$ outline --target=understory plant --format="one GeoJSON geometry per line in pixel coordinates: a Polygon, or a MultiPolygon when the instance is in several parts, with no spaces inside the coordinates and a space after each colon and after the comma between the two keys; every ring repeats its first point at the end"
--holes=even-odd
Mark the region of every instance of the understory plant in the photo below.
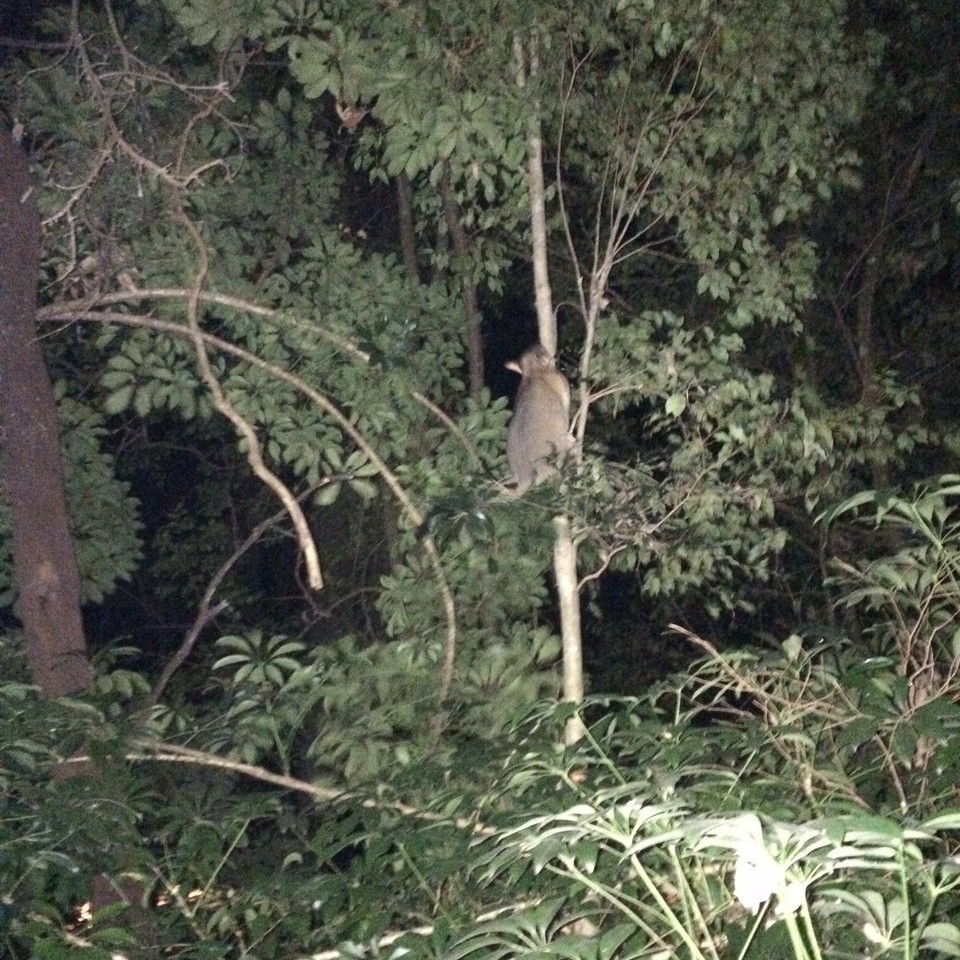
{"type": "MultiPolygon", "coordinates": [[[[122,718],[146,687],[135,674],[111,662],[88,699],[42,701],[28,685],[9,678],[0,688],[3,766],[0,772],[0,942],[7,957],[68,957],[80,944],[92,958],[135,953],[144,939],[175,957],[540,957],[814,958],[960,956],[960,804],[956,800],[958,721],[954,636],[957,613],[956,479],[948,476],[910,498],[861,496],[825,518],[835,524],[870,510],[878,542],[896,549],[840,570],[835,587],[859,628],[857,635],[827,637],[800,630],[776,647],[725,649],[687,634],[703,655],[693,667],[632,698],[593,697],[582,710],[588,733],[575,748],[561,746],[571,706],[547,702],[493,730],[466,722],[414,755],[404,746],[417,718],[401,709],[419,681],[412,648],[324,652],[283,638],[224,637],[212,689],[198,707],[158,707],[136,737],[122,718]],[[81,908],[103,873],[137,879],[145,911],[108,908],[85,920],[81,908]],[[367,715],[352,709],[347,692],[358,677],[384,693],[367,715]],[[394,702],[387,694],[405,674],[411,689],[394,702]]],[[[15,679],[15,653],[9,636],[0,650],[15,679]]]]}

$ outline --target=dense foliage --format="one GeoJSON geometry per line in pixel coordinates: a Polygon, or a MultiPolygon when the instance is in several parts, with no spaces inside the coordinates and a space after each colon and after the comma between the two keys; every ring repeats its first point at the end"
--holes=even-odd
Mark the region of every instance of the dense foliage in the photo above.
{"type": "MultiPolygon", "coordinates": [[[[67,490],[98,684],[86,696],[47,701],[29,684],[14,616],[0,637],[0,949],[13,958],[136,953],[182,957],[430,956],[709,957],[960,956],[958,757],[956,317],[960,165],[948,102],[959,90],[951,3],[846,5],[838,0],[627,0],[528,4],[121,0],[43,8],[0,59],[0,91],[30,153],[44,225],[39,319],[61,414],[67,490]],[[533,340],[528,165],[534,130],[543,138],[552,278],[562,367],[574,382],[576,451],[559,479],[516,501],[503,493],[507,385],[498,368],[533,340]],[[557,704],[559,643],[550,577],[552,517],[562,510],[575,529],[593,693],[582,712],[589,734],[573,749],[558,745],[573,705],[557,704]],[[104,906],[90,922],[77,912],[93,892],[130,881],[144,909],[104,906]],[[472,304],[483,307],[483,352],[471,332],[472,304]],[[303,559],[315,542],[323,588],[303,559]]],[[[7,515],[0,511],[0,603],[15,610],[7,515]]]]}
{"type": "MultiPolygon", "coordinates": [[[[138,679],[121,670],[104,673],[95,703],[39,703],[30,688],[9,681],[2,687],[5,822],[18,824],[3,846],[8,891],[4,937],[10,955],[66,956],[60,918],[75,904],[90,870],[128,869],[147,880],[155,903],[149,934],[178,956],[302,957],[339,941],[339,955],[494,956],[518,955],[743,957],[960,955],[960,874],[955,841],[960,815],[955,803],[960,723],[955,663],[960,477],[916,497],[877,504],[876,519],[900,533],[901,549],[846,572],[843,600],[862,614],[875,646],[870,657],[847,640],[792,636],[779,647],[722,654],[692,637],[707,655],[690,669],[631,699],[593,698],[585,711],[596,720],[575,752],[556,745],[562,719],[555,708],[533,711],[492,744],[460,741],[415,762],[401,748],[374,758],[382,777],[350,792],[323,786],[322,765],[350,775],[375,761],[339,752],[350,736],[312,727],[309,716],[342,712],[343,665],[361,659],[279,640],[224,638],[213,674],[220,692],[199,718],[162,712],[134,744],[122,734],[125,701],[137,693],[138,679]],[[82,748],[97,760],[97,775],[53,786],[45,775],[64,749],[82,748]],[[289,774],[312,757],[319,775],[308,781],[289,774]],[[179,746],[175,731],[192,732],[191,747],[179,746]]],[[[132,945],[126,916],[107,913],[77,933],[75,942],[124,948],[132,945]]]]}

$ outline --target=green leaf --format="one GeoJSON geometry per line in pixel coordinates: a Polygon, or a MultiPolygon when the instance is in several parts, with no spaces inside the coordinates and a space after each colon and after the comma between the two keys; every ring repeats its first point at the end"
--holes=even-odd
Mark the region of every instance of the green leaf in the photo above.
{"type": "Polygon", "coordinates": [[[341,491],[342,484],[338,482],[329,483],[319,489],[314,496],[315,503],[319,506],[330,506],[337,500],[341,491]]]}
{"type": "Polygon", "coordinates": [[[104,409],[107,414],[116,415],[128,409],[131,405],[135,390],[134,385],[130,385],[111,391],[107,396],[104,403],[104,409]]]}
{"type": "Polygon", "coordinates": [[[925,832],[935,832],[943,830],[951,831],[960,830],[960,810],[943,812],[933,817],[924,820],[918,827],[925,832]]]}
{"type": "Polygon", "coordinates": [[[932,951],[952,957],[960,957],[960,929],[954,924],[946,922],[933,922],[924,927],[920,934],[920,939],[926,948],[932,951]]]}
{"type": "Polygon", "coordinates": [[[686,409],[687,403],[686,395],[683,393],[676,393],[668,397],[664,405],[665,413],[669,416],[677,417],[686,409]]]}

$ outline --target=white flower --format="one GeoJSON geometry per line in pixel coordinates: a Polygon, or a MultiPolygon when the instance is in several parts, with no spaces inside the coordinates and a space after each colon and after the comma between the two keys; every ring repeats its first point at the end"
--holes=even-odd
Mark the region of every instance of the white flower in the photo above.
{"type": "Polygon", "coordinates": [[[783,916],[795,913],[803,906],[806,894],[807,880],[792,878],[788,865],[777,861],[766,846],[761,835],[752,837],[739,844],[734,877],[734,894],[745,908],[754,914],[773,896],[777,897],[777,914],[783,916]]]}
{"type": "Polygon", "coordinates": [[[744,908],[755,914],[775,895],[777,903],[776,912],[780,917],[793,914],[802,909],[806,901],[807,889],[817,873],[816,869],[804,871],[805,857],[828,842],[819,831],[773,824],[766,828],[755,813],[747,812],[734,817],[704,820],[705,828],[696,846],[701,850],[718,847],[734,853],[736,857],[733,884],[734,895],[744,908]]]}
{"type": "Polygon", "coordinates": [[[761,846],[744,846],[740,849],[735,869],[734,882],[734,893],[742,905],[751,913],[756,914],[764,903],[779,890],[785,879],[785,869],[761,846]]]}

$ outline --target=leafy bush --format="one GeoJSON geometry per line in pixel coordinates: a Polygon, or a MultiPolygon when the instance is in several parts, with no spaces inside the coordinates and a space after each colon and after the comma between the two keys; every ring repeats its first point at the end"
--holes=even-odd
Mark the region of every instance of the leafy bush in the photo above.
{"type": "Polygon", "coordinates": [[[455,720],[439,744],[415,710],[418,661],[407,645],[316,651],[282,638],[228,636],[215,671],[222,700],[199,711],[155,709],[152,734],[130,739],[111,723],[111,699],[134,696],[141,687],[123,670],[100,683],[98,705],[38,701],[30,688],[11,680],[0,687],[3,941],[7,956],[26,957],[42,942],[47,956],[66,956],[70,943],[123,946],[136,918],[109,912],[79,925],[74,912],[96,875],[107,869],[140,877],[156,941],[176,957],[406,954],[462,960],[482,956],[761,958],[960,956],[960,807],[955,803],[956,757],[960,755],[952,636],[956,619],[956,478],[946,478],[914,499],[859,497],[832,512],[833,522],[869,504],[881,538],[895,530],[895,552],[841,571],[844,602],[860,616],[863,640],[790,637],[778,648],[723,653],[691,636],[705,654],[697,664],[633,699],[594,698],[585,707],[589,735],[572,751],[559,745],[571,706],[545,704],[512,726],[488,729],[455,720]],[[96,777],[61,775],[83,753],[96,777]],[[355,695],[381,690],[364,710],[355,695]]]}

